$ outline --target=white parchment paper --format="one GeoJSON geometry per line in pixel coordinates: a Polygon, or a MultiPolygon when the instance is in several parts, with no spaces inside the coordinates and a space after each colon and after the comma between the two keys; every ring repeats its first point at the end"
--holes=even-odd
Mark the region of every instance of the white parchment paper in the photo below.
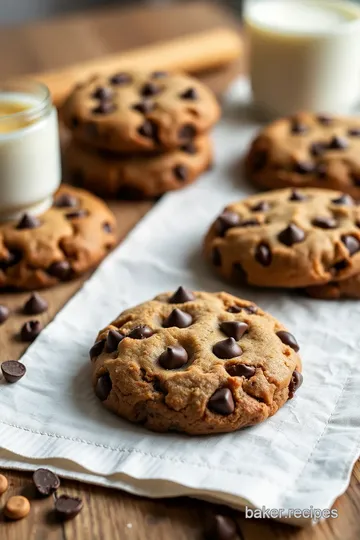
{"type": "Polygon", "coordinates": [[[189,495],[220,501],[241,508],[246,503],[273,508],[329,508],[339,494],[345,490],[360,447],[360,301],[329,302],[312,300],[281,291],[234,289],[219,280],[201,259],[201,244],[208,226],[225,205],[252,192],[241,175],[239,161],[259,125],[253,122],[248,107],[248,89],[246,81],[239,79],[229,91],[225,101],[224,118],[215,130],[216,168],[187,189],[165,196],[102,265],[44,331],[23,357],[28,373],[15,387],[0,382],[0,466],[31,470],[41,466],[50,466],[64,476],[112,487],[151,497],[189,495]],[[253,300],[284,322],[300,343],[303,362],[304,382],[295,399],[291,400],[272,418],[261,425],[231,434],[203,437],[191,437],[178,434],[154,434],[120,419],[104,409],[93,393],[90,380],[91,372],[88,351],[98,331],[123,309],[151,298],[160,292],[177,288],[180,283],[192,289],[225,290],[253,300]]]}

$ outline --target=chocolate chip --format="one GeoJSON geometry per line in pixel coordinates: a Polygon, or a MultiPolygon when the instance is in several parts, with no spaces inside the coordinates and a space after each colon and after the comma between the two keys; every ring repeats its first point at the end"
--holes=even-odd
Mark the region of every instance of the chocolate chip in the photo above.
{"type": "Polygon", "coordinates": [[[226,370],[229,375],[239,377],[244,377],[248,379],[252,377],[255,373],[256,372],[256,368],[254,366],[250,366],[245,364],[233,364],[226,367],[226,370]]]}
{"type": "Polygon", "coordinates": [[[252,168],[254,172],[258,172],[264,168],[267,162],[268,156],[268,152],[264,150],[262,150],[253,154],[252,159],[252,168]]]}
{"type": "Polygon", "coordinates": [[[113,228],[111,224],[109,222],[105,222],[102,227],[105,232],[107,233],[111,233],[113,232],[113,228]]]}
{"type": "Polygon", "coordinates": [[[36,338],[40,333],[42,329],[42,324],[37,320],[33,320],[26,322],[22,327],[20,333],[21,340],[25,342],[31,342],[35,340],[36,338]]]}
{"type": "Polygon", "coordinates": [[[27,213],[25,213],[17,225],[16,228],[20,230],[25,229],[31,229],[38,228],[41,224],[38,218],[27,213]]]}
{"type": "Polygon", "coordinates": [[[241,284],[245,284],[244,285],[248,283],[248,278],[247,273],[244,269],[241,263],[237,262],[233,264],[233,276],[235,280],[241,284]]]}
{"type": "Polygon", "coordinates": [[[349,264],[347,260],[339,260],[341,261],[336,262],[331,269],[332,272],[335,273],[340,272],[340,271],[345,269],[348,268],[349,264]]]}
{"type": "Polygon", "coordinates": [[[328,126],[332,124],[333,123],[333,119],[331,116],[327,115],[318,115],[317,118],[318,122],[322,124],[323,125],[328,126]]]}
{"type": "Polygon", "coordinates": [[[289,247],[296,243],[299,243],[303,241],[305,237],[304,231],[294,224],[290,224],[286,229],[279,233],[278,237],[279,241],[285,245],[289,246],[289,247]]]}
{"type": "Polygon", "coordinates": [[[228,229],[238,226],[240,222],[240,217],[234,212],[226,210],[217,218],[215,225],[216,230],[218,235],[223,236],[228,229]]]}
{"type": "Polygon", "coordinates": [[[25,375],[26,371],[25,365],[20,362],[13,360],[5,361],[1,364],[1,369],[4,377],[7,382],[11,384],[15,383],[21,379],[25,375]]]}
{"type": "Polygon", "coordinates": [[[290,346],[295,352],[299,352],[299,346],[294,336],[290,333],[286,331],[278,331],[276,334],[282,342],[286,345],[290,346]]]}
{"type": "Polygon", "coordinates": [[[158,139],[158,129],[157,125],[153,122],[149,120],[145,120],[145,121],[138,129],[138,133],[143,136],[147,138],[151,138],[155,140],[156,142],[158,139]]]}
{"type": "Polygon", "coordinates": [[[101,375],[97,380],[95,388],[95,393],[98,398],[102,401],[105,401],[108,397],[112,389],[112,382],[109,373],[104,373],[106,374],[101,375]]]}
{"type": "Polygon", "coordinates": [[[84,209],[77,209],[79,210],[75,210],[66,214],[66,218],[69,219],[75,219],[85,217],[88,215],[88,211],[84,209]]]}
{"type": "Polygon", "coordinates": [[[141,339],[145,339],[151,337],[154,333],[152,329],[145,325],[139,325],[133,329],[128,335],[129,338],[141,340],[141,339]]]}
{"type": "Polygon", "coordinates": [[[243,335],[248,331],[249,327],[246,323],[235,321],[225,321],[220,324],[220,328],[222,332],[226,334],[229,338],[234,338],[236,341],[240,340],[243,335]]]}
{"type": "Polygon", "coordinates": [[[263,266],[265,266],[265,267],[270,265],[272,261],[272,254],[270,249],[268,245],[264,243],[260,243],[257,247],[255,254],[255,258],[257,262],[263,266]]]}
{"type": "Polygon", "coordinates": [[[96,342],[95,343],[91,348],[89,352],[90,358],[92,360],[97,357],[103,352],[105,343],[106,341],[107,340],[103,339],[96,342]]]}
{"type": "Polygon", "coordinates": [[[228,359],[239,356],[243,354],[242,348],[238,345],[233,337],[230,337],[217,343],[213,347],[213,352],[218,358],[223,359],[228,359]]]}
{"type": "Polygon", "coordinates": [[[348,130],[348,135],[354,137],[360,137],[360,127],[358,128],[352,128],[348,130]]]}
{"type": "Polygon", "coordinates": [[[179,346],[170,346],[160,355],[159,360],[160,365],[165,369],[169,370],[170,369],[178,369],[184,366],[188,361],[188,355],[186,351],[183,347],[179,346]]]}
{"type": "Polygon", "coordinates": [[[199,96],[198,97],[198,93],[195,88],[189,88],[184,91],[184,92],[180,94],[180,98],[187,100],[197,100],[199,96]]]}
{"type": "Polygon", "coordinates": [[[232,305],[234,306],[230,306],[226,311],[230,313],[240,313],[242,310],[242,308],[236,305],[232,305]]]}
{"type": "Polygon", "coordinates": [[[303,161],[305,162],[299,162],[295,163],[294,169],[295,171],[296,172],[300,174],[309,174],[313,172],[314,172],[315,167],[313,163],[303,161]]]}
{"type": "Polygon", "coordinates": [[[145,97],[152,96],[156,95],[162,91],[161,87],[160,87],[154,83],[150,82],[144,84],[141,90],[141,95],[145,97]]]}
{"type": "Polygon", "coordinates": [[[190,140],[194,138],[196,134],[196,129],[193,125],[189,124],[184,124],[180,129],[178,133],[178,137],[180,141],[186,140],[190,140]]]}
{"type": "Polygon", "coordinates": [[[296,370],[294,370],[289,386],[289,395],[288,399],[292,399],[293,398],[295,393],[300,386],[301,386],[303,381],[303,377],[301,373],[296,370]]]}
{"type": "Polygon", "coordinates": [[[247,306],[243,308],[247,313],[252,314],[256,314],[258,311],[258,307],[254,305],[249,305],[251,306],[247,306]]]}
{"type": "Polygon", "coordinates": [[[111,353],[117,350],[118,346],[119,343],[123,340],[125,336],[123,334],[112,329],[110,329],[107,336],[105,343],[105,350],[106,352],[111,353]]]}
{"type": "Polygon", "coordinates": [[[180,286],[173,295],[169,298],[168,302],[171,304],[180,304],[195,300],[195,296],[190,290],[183,288],[185,287],[180,286]]]}
{"type": "Polygon", "coordinates": [[[4,305],[0,305],[0,324],[2,324],[8,319],[10,312],[9,308],[8,307],[4,305]]]}
{"type": "Polygon", "coordinates": [[[6,269],[15,265],[20,261],[22,257],[22,253],[20,251],[12,250],[11,252],[10,250],[6,259],[0,260],[0,269],[2,270],[6,270],[6,269]]]}
{"type": "Polygon", "coordinates": [[[270,204],[266,201],[261,201],[252,207],[251,210],[254,212],[265,212],[269,210],[270,208],[270,204]]]}
{"type": "Polygon", "coordinates": [[[107,87],[99,87],[93,92],[92,96],[94,99],[98,99],[102,101],[108,100],[112,98],[113,94],[113,92],[111,88],[107,87]]]}
{"type": "Polygon", "coordinates": [[[309,131],[309,127],[307,125],[296,119],[295,118],[292,122],[291,127],[291,133],[294,134],[301,134],[305,133],[309,131]]]}
{"type": "Polygon", "coordinates": [[[329,149],[337,149],[342,150],[347,148],[348,147],[348,143],[346,139],[342,137],[338,136],[334,136],[330,142],[329,145],[329,149]]]}
{"type": "Polygon", "coordinates": [[[151,78],[156,79],[163,78],[168,76],[168,72],[164,71],[155,71],[151,73],[151,78]]]}
{"type": "Polygon", "coordinates": [[[123,72],[119,72],[111,77],[110,79],[110,83],[116,85],[121,85],[126,84],[131,82],[132,80],[131,76],[127,73],[123,72]]]}
{"type": "Polygon", "coordinates": [[[30,297],[25,303],[23,309],[23,310],[25,314],[34,315],[39,314],[45,312],[48,308],[48,304],[46,300],[37,293],[33,293],[30,297]]]}
{"type": "Polygon", "coordinates": [[[327,148],[326,144],[325,144],[321,142],[315,142],[311,144],[310,149],[311,154],[316,157],[321,155],[325,152],[327,148]]]}
{"type": "Polygon", "coordinates": [[[335,199],[331,200],[331,203],[338,205],[345,205],[350,206],[354,204],[352,197],[346,194],[342,194],[341,196],[335,199]]]}
{"type": "Polygon", "coordinates": [[[65,280],[69,278],[71,273],[71,268],[69,262],[64,260],[64,261],[55,262],[48,268],[47,272],[51,275],[61,280],[65,280]]]}
{"type": "Polygon", "coordinates": [[[307,199],[307,196],[297,190],[292,190],[291,194],[289,198],[289,201],[294,201],[299,202],[307,199]]]}
{"type": "Polygon", "coordinates": [[[215,392],[211,397],[208,402],[208,408],[213,412],[223,415],[227,415],[231,414],[234,410],[235,406],[233,398],[231,391],[227,388],[222,388],[215,391],[215,392]]]}
{"type": "Polygon", "coordinates": [[[192,142],[188,142],[188,143],[181,146],[180,150],[185,153],[193,155],[197,153],[197,149],[194,143],[192,142]]]}
{"type": "Polygon", "coordinates": [[[83,505],[82,499],[75,497],[71,497],[66,495],[62,495],[55,500],[55,510],[59,517],[65,520],[72,519],[78,515],[82,509],[83,505]]]}
{"type": "Polygon", "coordinates": [[[330,217],[322,217],[320,216],[313,219],[312,224],[317,227],[324,229],[333,229],[337,227],[338,225],[337,221],[334,218],[330,217]]]}
{"type": "Polygon", "coordinates": [[[54,204],[54,206],[59,208],[68,207],[74,207],[78,205],[78,199],[74,196],[68,193],[63,193],[55,199],[54,204]]]}
{"type": "Polygon", "coordinates": [[[191,315],[177,308],[175,308],[170,314],[163,322],[163,327],[167,328],[172,327],[185,328],[191,325],[193,320],[191,315]]]}
{"type": "Polygon", "coordinates": [[[222,263],[222,260],[221,253],[218,247],[214,247],[212,250],[211,256],[212,264],[216,267],[220,267],[222,263]]]}
{"type": "Polygon", "coordinates": [[[137,103],[131,107],[133,109],[141,113],[142,114],[147,114],[151,112],[155,107],[155,105],[151,102],[147,100],[144,100],[144,101],[137,103]]]}
{"type": "Polygon", "coordinates": [[[188,178],[188,169],[185,165],[177,164],[173,169],[174,176],[179,180],[182,181],[182,182],[187,180],[188,178]]]}
{"type": "Polygon", "coordinates": [[[109,114],[115,111],[117,109],[116,108],[115,104],[109,101],[101,101],[99,105],[92,110],[93,115],[94,114],[98,114],[102,115],[109,114]]]}
{"type": "Polygon", "coordinates": [[[37,490],[42,496],[46,497],[56,492],[56,491],[60,486],[60,480],[58,476],[54,473],[48,469],[40,468],[33,473],[33,482],[37,490]]]}
{"type": "Polygon", "coordinates": [[[344,235],[340,238],[348,250],[350,255],[354,254],[360,250],[360,243],[358,239],[354,236],[350,235],[344,235]]]}

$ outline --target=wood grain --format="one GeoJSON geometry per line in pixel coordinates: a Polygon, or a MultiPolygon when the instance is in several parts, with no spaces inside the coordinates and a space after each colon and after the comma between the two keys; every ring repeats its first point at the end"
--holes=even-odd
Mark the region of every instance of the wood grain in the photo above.
{"type": "MultiPolygon", "coordinates": [[[[205,2],[180,2],[174,6],[131,9],[127,10],[111,9],[92,11],[82,14],[20,27],[0,29],[0,71],[3,77],[55,69],[86,60],[187,34],[224,26],[234,28],[234,22],[224,11],[205,2]]],[[[185,498],[159,501],[135,497],[125,493],[64,480],[59,492],[74,494],[84,499],[84,511],[73,521],[62,525],[54,520],[52,498],[40,500],[34,496],[30,474],[5,471],[10,481],[10,490],[0,498],[0,510],[9,495],[23,493],[31,499],[32,509],[27,519],[17,523],[5,523],[0,511],[0,540],[199,540],[203,538],[204,513],[217,507],[185,498]]],[[[336,503],[339,513],[339,518],[302,530],[268,521],[245,520],[243,513],[234,513],[241,531],[240,540],[360,540],[360,467],[357,463],[348,491],[336,503]]],[[[1,302],[8,304],[13,310],[13,315],[0,329],[0,359],[19,358],[25,347],[15,338],[25,318],[19,311],[28,295],[22,294],[1,295],[1,302]]],[[[117,216],[121,238],[125,236],[133,226],[152,206],[152,202],[128,203],[112,202],[111,206],[117,216]]],[[[49,303],[49,312],[40,316],[45,325],[76,291],[85,278],[43,292],[49,303]]],[[[218,94],[224,90],[235,74],[239,73],[242,65],[238,62],[220,72],[201,76],[218,94]]]]}

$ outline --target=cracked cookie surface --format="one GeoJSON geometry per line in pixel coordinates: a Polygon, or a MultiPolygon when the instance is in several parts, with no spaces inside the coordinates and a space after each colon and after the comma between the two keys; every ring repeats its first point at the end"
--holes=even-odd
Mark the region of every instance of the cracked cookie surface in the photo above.
{"type": "Polygon", "coordinates": [[[68,97],[61,110],[61,117],[71,131],[75,139],[96,147],[119,152],[170,149],[177,148],[197,136],[207,131],[219,118],[220,108],[212,91],[197,80],[186,75],[173,73],[127,71],[107,76],[95,76],[75,88],[68,97]]]}
{"type": "Polygon", "coordinates": [[[93,368],[93,383],[96,395],[107,407],[122,417],[156,431],[175,431],[197,434],[228,432],[261,422],[276,412],[295,392],[302,382],[301,366],[296,339],[274,318],[250,302],[225,293],[192,292],[181,287],[174,293],[164,293],[152,300],[125,311],[99,334],[90,352],[93,368]]]}
{"type": "Polygon", "coordinates": [[[26,214],[17,222],[7,222],[0,226],[0,288],[13,288],[27,290],[37,289],[54,285],[82,274],[99,263],[116,242],[116,223],[115,218],[104,202],[86,191],[63,185],[54,196],[53,206],[41,215],[35,217],[26,214]]]}
{"type": "Polygon", "coordinates": [[[262,130],[253,142],[245,161],[246,169],[249,177],[253,182],[261,187],[269,189],[275,189],[287,187],[310,187],[339,190],[349,194],[356,199],[360,199],[360,118],[317,115],[306,113],[301,113],[293,117],[280,119],[270,124],[262,130]]]}
{"type": "Polygon", "coordinates": [[[286,189],[259,194],[229,205],[224,210],[212,225],[206,237],[204,249],[206,257],[220,274],[225,278],[241,284],[247,283],[252,285],[272,287],[304,287],[346,279],[360,272],[360,207],[355,205],[351,197],[335,191],[309,188],[296,190],[286,189]]]}

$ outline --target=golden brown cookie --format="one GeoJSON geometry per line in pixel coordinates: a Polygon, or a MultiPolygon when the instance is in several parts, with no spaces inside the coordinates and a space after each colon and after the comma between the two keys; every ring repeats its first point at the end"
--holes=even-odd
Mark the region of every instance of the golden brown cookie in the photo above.
{"type": "Polygon", "coordinates": [[[11,288],[32,290],[50,286],[82,274],[99,263],[116,242],[116,220],[104,202],[86,191],[63,185],[55,195],[53,207],[41,215],[36,217],[25,214],[18,222],[10,222],[0,225],[0,288],[11,288]]]}
{"type": "Polygon", "coordinates": [[[301,366],[296,339],[274,318],[253,304],[225,293],[192,292],[181,287],[174,293],[164,293],[152,300],[125,311],[99,334],[90,354],[93,365],[93,382],[96,395],[107,407],[122,417],[156,431],[178,431],[193,434],[203,434],[232,431],[261,422],[276,412],[295,392],[302,382],[301,366]]]}
{"type": "Polygon", "coordinates": [[[336,300],[342,298],[356,299],[360,299],[360,274],[357,274],[349,278],[338,282],[331,282],[323,285],[310,287],[306,288],[306,293],[310,296],[314,298],[321,299],[336,300]]]}
{"type": "Polygon", "coordinates": [[[355,205],[351,197],[335,191],[308,188],[296,190],[286,189],[259,194],[227,206],[211,227],[205,239],[205,255],[220,274],[227,279],[232,279],[240,283],[270,287],[305,287],[345,279],[360,272],[360,207],[355,205]]]}
{"type": "Polygon", "coordinates": [[[161,72],[148,72],[126,71],[128,72],[114,73],[111,77],[96,76],[76,87],[66,100],[61,111],[61,116],[67,126],[72,132],[75,139],[96,147],[117,152],[169,149],[177,148],[208,130],[219,119],[220,109],[214,94],[199,81],[186,75],[161,72]]]}
{"type": "Polygon", "coordinates": [[[153,155],[147,154],[124,157],[111,153],[97,151],[72,142],[65,151],[64,160],[69,177],[87,189],[103,196],[116,197],[157,197],[169,191],[179,189],[191,183],[203,172],[207,170],[212,161],[212,149],[209,137],[202,136],[176,150],[172,150],[166,153],[153,155]]]}
{"type": "Polygon", "coordinates": [[[360,199],[360,118],[328,116],[318,116],[308,113],[300,113],[295,117],[282,119],[272,123],[262,130],[253,142],[246,160],[246,168],[248,175],[255,184],[267,189],[274,189],[288,187],[311,187],[340,190],[351,195],[356,199],[360,199]]]}

